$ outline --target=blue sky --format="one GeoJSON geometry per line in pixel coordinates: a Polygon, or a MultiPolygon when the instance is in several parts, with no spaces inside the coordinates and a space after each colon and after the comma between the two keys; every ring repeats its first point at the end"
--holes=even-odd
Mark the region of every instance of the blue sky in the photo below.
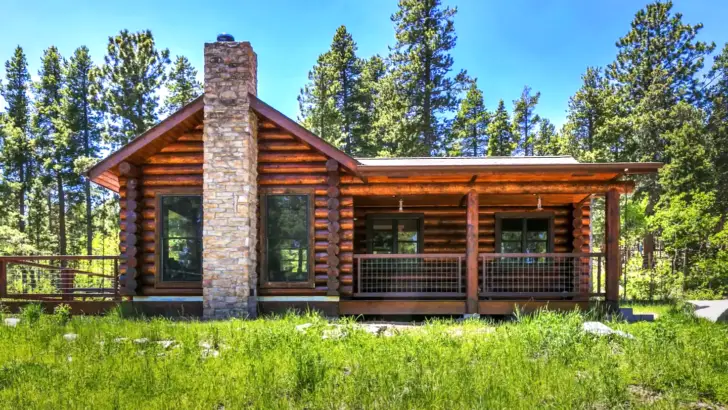
{"type": "MultiPolygon", "coordinates": [[[[0,61],[8,60],[17,44],[23,45],[28,58],[32,75],[36,76],[42,51],[50,45],[56,45],[64,56],[69,56],[78,45],[88,45],[96,62],[102,62],[108,37],[125,28],[133,31],[151,28],[159,46],[169,48],[173,56],[179,54],[187,56],[201,73],[203,43],[213,41],[219,32],[230,32],[239,40],[250,41],[258,55],[259,69],[259,97],[295,119],[298,112],[297,95],[318,55],[327,50],[336,28],[344,23],[358,43],[360,56],[387,55],[388,46],[394,44],[394,31],[389,17],[396,9],[396,0],[305,0],[241,0],[189,1],[129,0],[123,1],[73,0],[68,2],[55,0],[2,0],[3,14],[0,18],[0,61]]],[[[581,75],[589,65],[602,66],[612,61],[616,53],[615,41],[628,31],[633,14],[648,2],[631,0],[507,0],[444,0],[445,4],[458,7],[455,23],[458,41],[453,53],[456,69],[465,68],[471,76],[477,77],[489,108],[493,110],[501,97],[510,108],[525,84],[542,93],[538,113],[559,125],[563,123],[569,97],[579,88],[581,75]]],[[[685,22],[705,24],[700,39],[715,41],[719,50],[728,40],[728,0],[677,0],[673,10],[683,13],[685,22]]],[[[4,78],[4,65],[0,74],[4,78]]]]}

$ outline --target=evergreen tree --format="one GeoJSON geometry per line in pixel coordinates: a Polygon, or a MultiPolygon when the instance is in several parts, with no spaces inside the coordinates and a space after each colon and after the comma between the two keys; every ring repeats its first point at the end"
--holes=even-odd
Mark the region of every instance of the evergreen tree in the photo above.
{"type": "Polygon", "coordinates": [[[27,66],[27,61],[22,48],[18,46],[15,50],[12,58],[5,63],[6,80],[5,84],[0,90],[7,106],[7,124],[5,128],[2,155],[3,171],[4,177],[17,183],[17,188],[13,189],[17,197],[18,221],[18,231],[25,232],[26,198],[32,173],[32,141],[29,128],[30,114],[29,116],[30,102],[28,93],[30,84],[30,77],[27,66]]]}
{"type": "Polygon", "coordinates": [[[340,130],[341,116],[336,109],[336,102],[334,96],[333,85],[335,81],[335,74],[328,63],[326,53],[317,58],[317,63],[308,74],[308,82],[300,91],[298,99],[299,105],[299,121],[307,128],[334,146],[338,147],[342,145],[340,130]]]}
{"type": "Polygon", "coordinates": [[[609,143],[604,141],[603,130],[605,123],[611,118],[612,112],[609,106],[609,102],[614,100],[608,82],[604,77],[600,68],[588,67],[586,71],[582,76],[582,87],[569,99],[567,121],[564,128],[569,140],[571,155],[582,161],[593,162],[609,160],[608,153],[609,143]]]}
{"type": "MultiPolygon", "coordinates": [[[[63,111],[66,127],[73,140],[73,149],[70,153],[71,158],[75,158],[74,167],[77,174],[81,173],[97,160],[101,146],[101,135],[100,137],[102,115],[96,108],[98,104],[98,95],[93,92],[94,79],[92,75],[94,68],[87,47],[83,46],[75,50],[74,54],[65,66],[66,86],[63,90],[63,111]]],[[[83,185],[83,193],[85,205],[84,213],[85,239],[85,247],[87,255],[91,255],[93,248],[93,219],[92,211],[93,203],[91,183],[88,178],[84,178],[83,185]]]]}
{"type": "Polygon", "coordinates": [[[518,151],[524,155],[529,156],[534,155],[534,136],[536,127],[541,118],[534,113],[535,107],[538,103],[541,94],[537,91],[535,95],[531,95],[531,87],[525,86],[519,99],[514,101],[514,119],[513,117],[514,134],[519,144],[518,151]]]}
{"type": "Polygon", "coordinates": [[[707,130],[710,141],[709,150],[714,163],[714,173],[716,197],[716,201],[720,210],[723,222],[728,218],[728,148],[728,100],[728,44],[726,44],[721,53],[716,56],[708,76],[707,86],[709,117],[707,124],[707,130]]]}
{"type": "Polygon", "coordinates": [[[462,70],[453,77],[453,59],[450,53],[456,43],[456,38],[453,19],[457,9],[448,7],[443,8],[440,0],[400,0],[396,11],[391,18],[395,26],[396,45],[391,48],[390,60],[393,67],[395,89],[407,107],[406,117],[396,120],[406,122],[405,134],[399,137],[413,141],[405,144],[412,151],[404,153],[410,155],[432,155],[443,151],[447,126],[445,115],[457,109],[459,92],[464,88],[466,81],[466,73],[462,70]]]}
{"type": "MultiPolygon", "coordinates": [[[[76,153],[72,146],[73,142],[63,124],[63,101],[62,90],[64,86],[63,65],[63,59],[55,46],[51,46],[44,52],[41,62],[41,68],[38,73],[40,79],[35,86],[36,90],[35,115],[33,119],[33,126],[43,167],[43,179],[45,187],[54,182],[57,205],[57,231],[58,245],[57,250],[60,255],[67,255],[66,214],[66,185],[71,178],[78,178],[72,166],[76,153]]],[[[52,201],[49,195],[49,216],[51,211],[52,201]]],[[[39,231],[41,226],[35,226],[34,231],[39,231]]]]}
{"type": "Polygon", "coordinates": [[[183,56],[177,56],[167,81],[167,89],[169,93],[166,97],[163,105],[162,112],[169,115],[175,112],[202,94],[203,85],[197,79],[197,70],[192,66],[187,58],[183,56]]]}
{"type": "Polygon", "coordinates": [[[504,101],[501,99],[489,125],[487,129],[487,133],[489,137],[488,150],[487,156],[511,156],[518,145],[514,137],[508,112],[505,107],[504,101]]]}
{"type": "Polygon", "coordinates": [[[113,146],[123,145],[155,124],[157,120],[158,97],[157,93],[166,80],[166,68],[169,63],[169,49],[158,50],[151,32],[148,30],[130,34],[127,30],[122,30],[118,35],[109,38],[106,57],[100,73],[103,81],[105,110],[110,116],[110,124],[107,137],[113,146]]]}
{"type": "Polygon", "coordinates": [[[339,112],[341,121],[340,125],[344,151],[349,154],[353,154],[360,143],[362,127],[357,124],[362,105],[362,99],[361,76],[363,63],[356,55],[357,46],[350,33],[347,32],[346,27],[342,25],[337,30],[334,36],[331,48],[326,57],[334,75],[335,81],[333,92],[336,110],[339,112]]]}
{"type": "Polygon", "coordinates": [[[465,97],[460,103],[460,107],[453,122],[452,135],[452,141],[449,145],[448,155],[453,156],[483,156],[487,153],[488,139],[487,128],[490,121],[490,116],[485,106],[482,92],[477,85],[477,79],[473,79],[465,97]]]}
{"type": "Polygon", "coordinates": [[[380,129],[376,126],[382,115],[382,111],[385,105],[381,97],[382,91],[382,87],[381,83],[387,72],[387,68],[383,59],[380,56],[376,55],[364,62],[361,78],[361,106],[358,116],[358,125],[361,137],[359,144],[356,150],[357,155],[364,157],[372,157],[376,156],[380,149],[382,144],[381,135],[383,134],[380,129]]]}
{"type": "Polygon", "coordinates": [[[540,120],[537,134],[534,140],[534,155],[541,156],[549,156],[564,155],[565,147],[561,137],[557,133],[554,125],[546,118],[540,120]]]}

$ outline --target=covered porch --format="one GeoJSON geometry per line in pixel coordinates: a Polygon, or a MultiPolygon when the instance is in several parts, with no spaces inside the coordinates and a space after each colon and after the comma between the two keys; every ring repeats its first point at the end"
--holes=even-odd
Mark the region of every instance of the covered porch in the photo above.
{"type": "Polygon", "coordinates": [[[547,306],[551,309],[587,308],[594,300],[603,300],[612,308],[617,308],[619,280],[619,197],[635,188],[631,181],[615,181],[612,173],[608,181],[584,181],[574,177],[572,181],[535,182],[495,181],[477,183],[472,176],[466,183],[452,180],[422,183],[415,178],[401,176],[401,181],[374,184],[371,177],[365,184],[342,186],[342,195],[353,197],[354,216],[353,294],[340,300],[340,314],[510,314],[517,308],[526,311],[547,306]],[[591,198],[602,195],[606,200],[604,250],[591,252],[591,198]]]}

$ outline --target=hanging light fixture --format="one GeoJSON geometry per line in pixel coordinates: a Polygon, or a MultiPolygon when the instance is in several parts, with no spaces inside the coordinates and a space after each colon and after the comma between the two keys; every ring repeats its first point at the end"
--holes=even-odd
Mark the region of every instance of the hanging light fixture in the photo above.
{"type": "Polygon", "coordinates": [[[399,202],[399,212],[403,212],[403,199],[400,199],[399,202]]]}
{"type": "Polygon", "coordinates": [[[537,197],[537,210],[541,211],[542,209],[542,202],[541,197],[539,194],[537,197]]]}

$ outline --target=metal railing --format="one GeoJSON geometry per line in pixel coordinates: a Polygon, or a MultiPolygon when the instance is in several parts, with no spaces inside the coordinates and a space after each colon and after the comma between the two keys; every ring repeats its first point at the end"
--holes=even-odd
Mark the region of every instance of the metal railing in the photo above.
{"type": "Polygon", "coordinates": [[[601,293],[600,287],[602,282],[601,267],[604,254],[598,253],[520,253],[504,254],[488,253],[480,255],[480,272],[481,286],[479,293],[481,297],[564,297],[587,296],[592,295],[592,270],[597,269],[597,293],[601,293]]]}
{"type": "Polygon", "coordinates": [[[354,256],[356,271],[356,283],[355,296],[362,297],[457,297],[465,295],[464,264],[465,254],[360,254],[354,256]]]}
{"type": "Polygon", "coordinates": [[[118,277],[120,256],[5,256],[0,258],[0,299],[22,300],[57,301],[92,300],[116,300],[120,299],[118,277]]]}

